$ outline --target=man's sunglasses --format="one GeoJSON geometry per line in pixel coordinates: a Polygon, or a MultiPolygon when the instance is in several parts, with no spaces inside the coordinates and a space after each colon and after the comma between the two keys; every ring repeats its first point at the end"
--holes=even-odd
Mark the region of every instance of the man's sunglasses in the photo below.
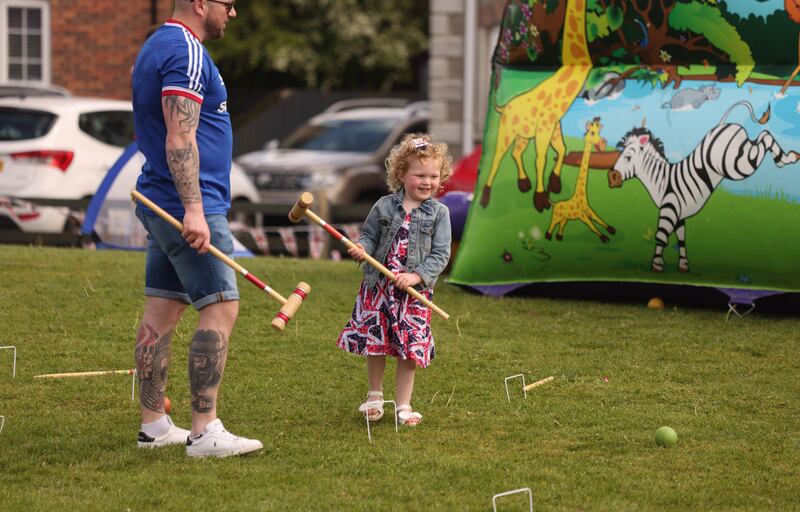
{"type": "MultiPolygon", "coordinates": [[[[234,6],[235,2],[226,2],[218,0],[207,0],[207,1],[224,5],[226,8],[226,14],[230,14],[231,10],[233,10],[235,5],[234,6]]],[[[192,3],[195,0],[191,0],[192,3]]]]}

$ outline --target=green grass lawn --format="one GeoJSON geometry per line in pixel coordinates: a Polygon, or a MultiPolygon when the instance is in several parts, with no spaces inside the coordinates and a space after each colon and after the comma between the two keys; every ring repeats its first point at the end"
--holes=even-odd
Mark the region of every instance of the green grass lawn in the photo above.
{"type": "MultiPolygon", "coordinates": [[[[726,321],[724,309],[696,309],[670,303],[665,311],[647,310],[643,304],[532,297],[487,298],[444,283],[437,287],[435,301],[452,316],[450,320],[433,319],[438,354],[430,368],[418,372],[414,406],[425,415],[422,425],[395,433],[390,413],[374,428],[371,446],[357,408],[367,391],[363,360],[337,350],[334,342],[352,307],[361,277],[354,263],[263,258],[242,261],[247,268],[286,296],[300,279],[313,285],[310,297],[283,335],[268,327],[278,304],[241,279],[241,316],[233,337],[219,407],[220,416],[232,432],[261,439],[267,449],[257,456],[219,460],[189,460],[180,446],[145,452],[135,448],[139,403],[130,401],[131,377],[123,376],[34,381],[37,373],[133,368],[133,335],[142,309],[143,254],[4,246],[0,248],[0,345],[17,345],[17,377],[11,379],[11,351],[0,351],[0,414],[6,417],[0,440],[0,510],[437,510],[442,511],[491,510],[493,494],[530,486],[536,511],[615,510],[800,510],[800,323],[797,317],[760,313],[726,321]],[[555,380],[522,396],[519,382],[512,384],[512,402],[506,401],[503,378],[523,372],[528,382],[552,375],[555,380]],[[656,428],[668,424],[678,432],[677,448],[656,448],[653,439],[656,428]]],[[[188,426],[190,412],[185,358],[196,315],[191,311],[178,327],[168,390],[177,424],[188,426]]],[[[498,510],[527,510],[527,498],[520,494],[500,500],[498,510]]],[[[390,363],[385,388],[388,399],[394,398],[394,364],[390,363]]]]}

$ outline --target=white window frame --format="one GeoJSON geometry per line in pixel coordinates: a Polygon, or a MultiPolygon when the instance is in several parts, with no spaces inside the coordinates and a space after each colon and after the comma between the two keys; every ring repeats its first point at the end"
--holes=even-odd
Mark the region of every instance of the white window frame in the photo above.
{"type": "Polygon", "coordinates": [[[50,5],[48,0],[0,0],[0,82],[19,84],[51,85],[51,40],[50,5]],[[8,39],[9,35],[8,14],[10,8],[41,9],[42,31],[42,50],[41,59],[42,75],[40,80],[26,80],[10,79],[8,75],[9,59],[9,50],[8,39]]]}

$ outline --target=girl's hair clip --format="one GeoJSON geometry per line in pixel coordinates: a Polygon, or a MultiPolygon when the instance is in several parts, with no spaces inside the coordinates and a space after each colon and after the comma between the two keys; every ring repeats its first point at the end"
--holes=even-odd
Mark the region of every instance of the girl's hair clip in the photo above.
{"type": "Polygon", "coordinates": [[[423,150],[427,148],[430,144],[425,140],[420,138],[415,138],[410,141],[416,150],[423,150]]]}

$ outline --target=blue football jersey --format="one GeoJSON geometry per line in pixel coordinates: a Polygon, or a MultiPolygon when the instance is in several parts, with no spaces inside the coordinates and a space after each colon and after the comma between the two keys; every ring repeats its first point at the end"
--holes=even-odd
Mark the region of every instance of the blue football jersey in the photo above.
{"type": "Polygon", "coordinates": [[[146,41],[137,56],[132,75],[133,104],[135,127],[139,149],[147,158],[137,182],[137,190],[174,216],[183,218],[184,210],[166,160],[166,128],[162,108],[162,97],[173,95],[183,96],[201,104],[200,117],[196,135],[200,161],[200,186],[205,214],[226,214],[230,206],[230,174],[232,150],[232,131],[227,106],[227,92],[222,77],[206,49],[188,27],[176,20],[168,20],[146,41]]]}

